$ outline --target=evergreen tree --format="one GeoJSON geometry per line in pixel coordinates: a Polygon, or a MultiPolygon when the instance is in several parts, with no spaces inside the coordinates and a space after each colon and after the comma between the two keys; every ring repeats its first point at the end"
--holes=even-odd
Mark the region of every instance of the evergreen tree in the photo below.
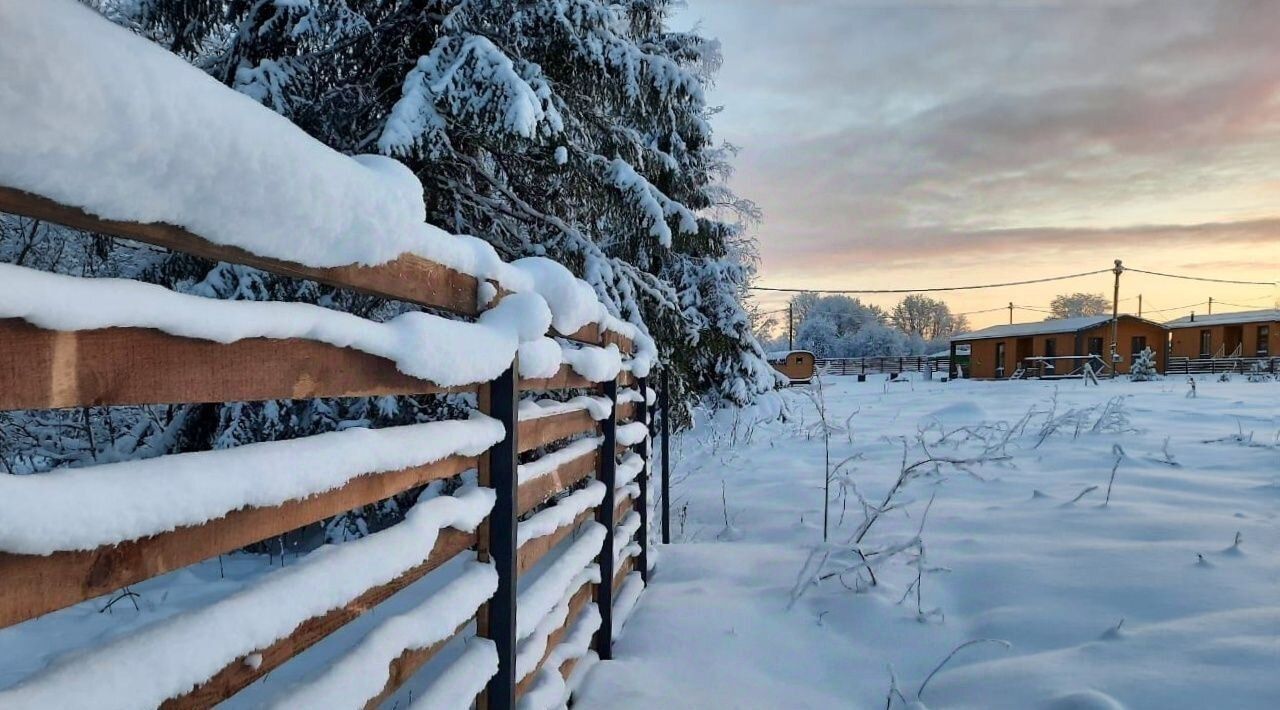
{"type": "Polygon", "coordinates": [[[1130,369],[1130,379],[1133,381],[1149,381],[1157,378],[1158,375],[1155,363],[1155,355],[1151,348],[1148,347],[1136,355],[1130,369]]]}
{"type": "Polygon", "coordinates": [[[713,142],[705,92],[720,62],[717,44],[697,35],[666,30],[671,0],[636,0],[623,4],[593,0],[239,0],[226,3],[179,0],[137,0],[110,4],[111,16],[184,55],[215,77],[283,114],[319,140],[345,153],[380,152],[403,160],[425,183],[429,221],[451,231],[482,236],[508,258],[552,254],[585,279],[618,316],[648,329],[673,367],[677,386],[746,402],[775,384],[741,303],[757,257],[746,228],[759,216],[755,206],[726,189],[733,148],[713,142]]]}
{"type": "MultiPolygon", "coordinates": [[[[381,152],[405,162],[425,184],[429,221],[456,233],[482,235],[507,258],[549,254],[583,276],[618,316],[649,329],[672,367],[677,399],[706,390],[742,403],[775,385],[777,375],[764,361],[741,302],[757,257],[746,229],[759,212],[725,188],[733,148],[713,143],[704,92],[719,64],[718,45],[694,34],[667,32],[668,0],[636,0],[624,4],[583,0],[83,0],[111,19],[176,52],[218,80],[286,117],[325,144],[347,154],[381,152]]],[[[355,399],[6,414],[0,417],[0,462],[13,473],[309,435],[353,425],[380,427],[437,418],[459,410],[448,399],[355,399]]],[[[405,305],[239,267],[117,242],[107,238],[0,218],[0,258],[64,273],[136,278],[212,298],[309,302],[379,320],[398,314],[405,305]]],[[[330,535],[375,529],[397,517],[400,505],[393,501],[337,520],[330,535]]]]}

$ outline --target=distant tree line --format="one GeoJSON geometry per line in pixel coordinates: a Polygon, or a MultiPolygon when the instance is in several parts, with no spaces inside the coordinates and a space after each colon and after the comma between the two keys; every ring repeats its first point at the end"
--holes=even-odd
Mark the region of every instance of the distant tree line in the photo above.
{"type": "MultiPolygon", "coordinates": [[[[954,314],[944,301],[917,294],[910,295],[888,310],[848,296],[801,293],[792,298],[790,304],[794,321],[794,348],[813,351],[819,357],[859,357],[920,355],[947,348],[951,336],[969,330],[966,316],[954,314]]],[[[786,317],[774,315],[756,320],[761,339],[771,349],[787,348],[786,317]]]]}
{"type": "MultiPolygon", "coordinates": [[[[909,295],[888,310],[846,295],[823,295],[807,292],[794,296],[789,303],[794,321],[793,347],[813,352],[819,357],[917,356],[947,349],[952,338],[971,329],[966,315],[953,313],[948,305],[941,300],[918,294],[909,295]]],[[[1110,314],[1112,302],[1101,294],[1071,293],[1056,296],[1051,302],[1046,320],[1110,314]]],[[[757,336],[768,350],[778,350],[788,348],[786,312],[760,313],[752,314],[757,336]]]]}

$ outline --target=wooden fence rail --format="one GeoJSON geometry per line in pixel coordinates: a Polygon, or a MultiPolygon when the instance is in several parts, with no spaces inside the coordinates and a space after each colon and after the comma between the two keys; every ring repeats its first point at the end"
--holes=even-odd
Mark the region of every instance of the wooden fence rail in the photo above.
{"type": "MultiPolygon", "coordinates": [[[[473,392],[483,412],[503,425],[504,438],[479,456],[452,455],[427,464],[358,475],[333,489],[269,506],[240,508],[205,522],[88,549],[60,550],[42,555],[0,550],[0,628],[15,625],[333,516],[477,468],[480,484],[493,490],[496,502],[477,532],[443,529],[430,552],[405,572],[299,624],[286,636],[226,660],[222,669],[159,703],[170,708],[209,707],[230,697],[451,560],[466,556],[491,563],[498,573],[497,591],[474,616],[476,633],[495,642],[500,666],[480,699],[483,707],[511,709],[536,680],[537,672],[516,677],[518,582],[593,525],[604,525],[606,538],[597,557],[600,584],[587,583],[571,594],[566,622],[550,635],[538,669],[593,599],[603,620],[592,648],[601,659],[611,658],[613,590],[631,573],[648,578],[648,439],[627,447],[616,444],[615,433],[622,423],[653,421],[645,380],[624,370],[613,381],[592,382],[566,366],[550,378],[519,378],[517,361],[491,382],[448,388],[401,373],[391,361],[355,350],[302,339],[254,338],[225,343],[176,336],[143,327],[54,332],[14,318],[0,320],[0,411],[127,405],[166,404],[473,392]],[[556,531],[517,545],[521,520],[586,485],[593,478],[607,489],[601,503],[576,515],[556,531]],[[519,405],[522,393],[571,390],[607,397],[613,408],[600,422],[583,410],[521,420],[519,405]],[[560,462],[547,474],[520,483],[519,463],[594,437],[600,442],[560,462]],[[647,461],[635,481],[639,495],[614,490],[619,453],[631,448],[647,461]],[[616,527],[637,509],[642,523],[620,550],[638,544],[640,552],[614,564],[616,527]],[[619,404],[619,393],[628,386],[640,393],[619,404]]],[[[384,265],[316,269],[214,244],[177,226],[101,220],[75,207],[0,185],[0,211],[7,212],[394,299],[470,317],[476,316],[482,282],[467,274],[409,255],[384,265]]],[[[385,686],[366,702],[372,708],[390,697],[445,645],[443,641],[426,648],[408,648],[388,666],[385,686]]],[[[614,343],[626,354],[634,349],[627,339],[594,324],[563,336],[595,347],[614,343]]],[[[567,679],[580,660],[568,659],[557,670],[567,679]]],[[[465,623],[454,634],[468,633],[465,623]]]]}
{"type": "Polygon", "coordinates": [[[945,374],[948,370],[948,361],[918,356],[893,357],[887,356],[875,356],[873,357],[843,358],[816,358],[816,368],[819,373],[831,375],[844,376],[866,374],[894,374],[906,372],[925,372],[932,361],[933,371],[945,374]]]}
{"type": "Polygon", "coordinates": [[[1280,373],[1280,357],[1199,358],[1169,357],[1165,373],[1171,375],[1222,374],[1229,373],[1249,373],[1256,367],[1262,372],[1274,375],[1280,373]]]}

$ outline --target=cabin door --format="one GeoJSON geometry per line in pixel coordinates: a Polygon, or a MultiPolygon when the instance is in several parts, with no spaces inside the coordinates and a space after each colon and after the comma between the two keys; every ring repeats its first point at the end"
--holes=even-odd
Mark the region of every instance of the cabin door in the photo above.
{"type": "Polygon", "coordinates": [[[1226,326],[1224,329],[1224,353],[1227,357],[1240,356],[1242,353],[1243,331],[1243,326],[1226,326]]]}
{"type": "Polygon", "coordinates": [[[1034,356],[1033,345],[1034,342],[1032,338],[1019,338],[1016,343],[1016,360],[1014,369],[1022,367],[1026,367],[1028,359],[1034,356]]]}

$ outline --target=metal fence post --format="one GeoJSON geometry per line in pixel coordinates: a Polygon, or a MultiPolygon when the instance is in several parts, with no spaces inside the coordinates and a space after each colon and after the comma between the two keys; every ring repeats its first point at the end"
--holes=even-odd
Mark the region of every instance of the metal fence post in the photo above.
{"type": "MultiPolygon", "coordinates": [[[[638,502],[641,524],[638,532],[640,548],[639,563],[642,580],[647,584],[649,577],[648,562],[649,532],[649,516],[648,503],[650,458],[652,449],[650,432],[650,437],[646,437],[641,443],[641,454],[644,460],[642,469],[639,475],[639,486],[640,490],[638,502]]],[[[650,428],[649,406],[647,396],[647,378],[637,378],[636,383],[642,398],[639,409],[639,419],[645,426],[647,432],[650,428]]]]}
{"type": "Polygon", "coordinates": [[[516,672],[517,498],[517,366],[514,362],[504,373],[481,389],[479,403],[482,411],[502,423],[506,432],[505,437],[482,456],[479,472],[481,485],[492,488],[496,494],[494,506],[482,530],[479,558],[494,565],[498,574],[497,591],[477,616],[478,634],[494,641],[498,654],[498,670],[488,683],[484,695],[483,707],[493,710],[509,710],[515,706],[516,672]]]}
{"type": "Polygon", "coordinates": [[[661,373],[659,404],[661,415],[661,444],[662,458],[661,481],[662,511],[662,538],[663,544],[670,544],[671,539],[670,530],[670,478],[669,455],[670,419],[669,396],[669,380],[668,371],[665,367],[661,373]]]}
{"type": "Polygon", "coordinates": [[[605,499],[597,509],[596,519],[606,530],[605,539],[598,559],[602,582],[596,588],[596,602],[601,619],[601,624],[594,638],[595,650],[601,660],[610,660],[612,655],[613,623],[612,619],[613,603],[613,581],[616,567],[614,558],[615,516],[616,507],[615,498],[617,449],[616,438],[617,410],[617,379],[603,383],[603,395],[610,400],[612,414],[601,422],[603,440],[597,477],[606,488],[605,499]]]}

